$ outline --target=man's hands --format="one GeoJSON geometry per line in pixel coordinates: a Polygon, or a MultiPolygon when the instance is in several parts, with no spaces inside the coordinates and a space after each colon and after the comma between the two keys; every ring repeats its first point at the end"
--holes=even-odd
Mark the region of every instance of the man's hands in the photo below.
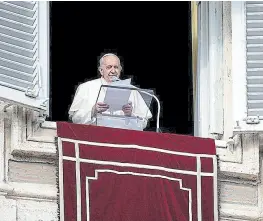
{"type": "MultiPolygon", "coordinates": [[[[93,108],[93,112],[94,114],[97,113],[102,113],[109,109],[109,105],[102,102],[99,102],[95,104],[93,108]]],[[[125,116],[131,116],[133,108],[132,106],[132,102],[129,102],[129,103],[125,105],[122,107],[122,111],[123,111],[125,116]]]]}
{"type": "Polygon", "coordinates": [[[133,108],[132,106],[132,102],[129,102],[129,103],[125,105],[122,107],[122,111],[123,111],[125,116],[131,116],[133,108]]]}
{"type": "Polygon", "coordinates": [[[97,113],[101,113],[106,111],[109,107],[110,106],[102,102],[98,102],[98,104],[97,102],[95,106],[95,110],[97,113]]]}

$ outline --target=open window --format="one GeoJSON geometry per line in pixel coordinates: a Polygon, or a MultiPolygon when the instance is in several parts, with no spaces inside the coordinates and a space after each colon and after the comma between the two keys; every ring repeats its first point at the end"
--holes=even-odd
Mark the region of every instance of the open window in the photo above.
{"type": "MultiPolygon", "coordinates": [[[[105,15],[109,7],[116,7],[106,3],[104,8],[101,4],[79,3],[52,3],[43,1],[35,2],[29,1],[0,2],[0,100],[4,100],[11,104],[15,104],[39,111],[44,111],[51,121],[67,121],[69,105],[71,104],[76,87],[80,83],[96,76],[97,68],[96,56],[108,48],[116,49],[119,54],[125,58],[125,73],[140,78],[140,88],[156,88],[156,94],[160,95],[160,99],[163,103],[163,117],[161,125],[165,131],[187,134],[192,134],[192,86],[190,66],[189,45],[190,40],[189,33],[189,3],[161,3],[155,6],[155,10],[147,11],[148,5],[141,6],[135,22],[130,13],[130,6],[137,10],[139,6],[135,3],[131,5],[120,3],[122,16],[127,25],[121,27],[122,35],[109,35],[106,42],[98,30],[101,20],[92,21],[92,13],[79,13],[80,9],[84,12],[88,10],[97,11],[105,10],[105,15]],[[176,77],[177,81],[167,81],[166,77],[152,78],[155,74],[166,73],[176,77]],[[50,55],[49,48],[50,40],[49,35],[52,38],[52,70],[53,74],[49,75],[49,59],[50,55]],[[152,58],[163,64],[176,62],[176,67],[171,71],[168,65],[144,65],[153,63],[152,58]],[[156,18],[156,14],[161,8],[172,11],[165,16],[161,20],[156,18]],[[136,24],[134,33],[144,33],[135,39],[130,33],[130,24],[136,24]],[[171,92],[170,88],[174,88],[173,100],[180,105],[180,108],[172,108],[173,103],[170,98],[171,92]],[[177,36],[171,27],[175,23],[179,27],[181,34],[177,36]],[[72,21],[72,16],[68,16],[69,12],[84,17],[75,16],[77,26],[72,21]],[[89,34],[84,30],[80,28],[89,21],[89,34]],[[185,48],[179,50],[176,42],[184,42],[185,48]],[[179,11],[184,10],[183,18],[181,14],[173,13],[175,8],[179,11]],[[52,22],[52,35],[48,34],[50,28],[49,21],[52,22]],[[63,87],[68,90],[59,90],[63,77],[63,87]],[[87,61],[92,69],[87,72],[86,67],[87,61]],[[154,38],[155,46],[147,39],[154,38]],[[181,54],[179,61],[174,51],[181,54]],[[98,45],[94,46],[95,41],[102,42],[98,45]],[[150,15],[145,18],[145,10],[150,15]],[[80,56],[82,51],[86,51],[84,56],[80,56]],[[149,29],[144,29],[146,24],[149,29]],[[74,72],[74,79],[71,78],[74,72]],[[151,16],[151,20],[146,18],[151,16]],[[156,33],[157,26],[159,31],[156,33]],[[51,5],[49,13],[49,4],[51,5]]],[[[156,127],[154,118],[150,126],[156,127]]]]}
{"type": "MultiPolygon", "coordinates": [[[[97,70],[98,60],[101,53],[113,52],[120,56],[123,67],[122,78],[132,78],[132,83],[141,88],[153,89],[161,103],[161,110],[160,125],[162,132],[185,134],[192,134],[192,91],[190,43],[190,2],[166,2],[152,3],[120,2],[115,4],[103,3],[94,3],[88,2],[51,2],[52,41],[51,62],[52,69],[51,80],[51,121],[69,121],[68,112],[78,85],[92,79],[99,77],[97,70]],[[111,16],[111,20],[117,20],[121,17],[124,25],[118,26],[116,34],[110,34],[102,33],[101,23],[105,21],[105,15],[116,7],[120,8],[119,13],[111,16]],[[163,16],[156,16],[160,10],[168,12],[163,16]],[[94,20],[94,14],[103,14],[98,17],[94,20]],[[137,11],[134,18],[133,11],[137,11]],[[179,34],[174,30],[181,30],[179,34]],[[177,46],[180,41],[180,47],[177,46]]],[[[156,131],[156,124],[157,106],[154,100],[151,105],[153,116],[145,130],[156,131]]]]}
{"type": "Polygon", "coordinates": [[[49,71],[49,17],[48,2],[16,1],[2,1],[0,4],[0,100],[6,101],[7,103],[20,105],[31,109],[44,111],[48,116],[49,83],[48,85],[49,71]]]}

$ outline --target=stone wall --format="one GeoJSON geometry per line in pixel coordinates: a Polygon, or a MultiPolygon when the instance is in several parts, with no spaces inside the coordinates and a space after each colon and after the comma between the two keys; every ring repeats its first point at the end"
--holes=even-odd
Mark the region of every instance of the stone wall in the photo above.
{"type": "MultiPolygon", "coordinates": [[[[4,111],[4,104],[2,104],[0,112],[0,154],[0,161],[2,170],[0,172],[0,209],[1,213],[0,220],[7,221],[53,221],[57,220],[57,207],[56,170],[56,147],[55,143],[56,131],[56,124],[53,122],[46,122],[39,127],[37,114],[33,113],[22,108],[11,106],[4,111]]],[[[263,219],[263,186],[261,182],[262,170],[262,155],[260,151],[263,136],[252,133],[246,134],[237,134],[231,142],[216,141],[217,151],[219,158],[218,184],[219,194],[220,220],[259,220],[263,219]]]]}

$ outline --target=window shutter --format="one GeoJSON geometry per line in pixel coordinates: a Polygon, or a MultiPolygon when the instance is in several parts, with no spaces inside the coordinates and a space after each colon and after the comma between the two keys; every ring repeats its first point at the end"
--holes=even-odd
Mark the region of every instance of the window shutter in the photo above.
{"type": "Polygon", "coordinates": [[[2,1],[0,4],[0,99],[13,103],[20,104],[35,109],[47,110],[47,102],[48,98],[43,91],[48,89],[42,87],[42,81],[45,77],[41,71],[41,61],[39,58],[39,44],[43,42],[39,42],[39,3],[30,1],[14,1],[6,2],[2,1]]]}
{"type": "Polygon", "coordinates": [[[247,65],[246,69],[247,73],[247,105],[248,111],[247,116],[259,116],[259,119],[263,119],[263,21],[263,1],[252,2],[246,1],[246,30],[247,34],[246,38],[247,42],[246,44],[247,50],[246,58],[247,56],[247,65]]]}

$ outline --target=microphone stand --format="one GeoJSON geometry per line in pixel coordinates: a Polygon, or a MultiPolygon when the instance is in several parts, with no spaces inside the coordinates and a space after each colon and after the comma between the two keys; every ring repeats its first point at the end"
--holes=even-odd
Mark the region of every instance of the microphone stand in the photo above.
{"type": "Polygon", "coordinates": [[[136,89],[142,93],[146,94],[152,97],[156,100],[158,107],[157,115],[157,119],[156,132],[161,132],[160,128],[159,127],[160,112],[160,104],[159,100],[156,96],[145,91],[141,90],[138,88],[136,89]]]}
{"type": "MultiPolygon", "coordinates": [[[[140,89],[132,85],[133,88],[142,93],[148,95],[152,97],[156,100],[158,107],[157,116],[156,131],[157,132],[163,132],[160,129],[159,125],[160,117],[160,111],[161,107],[160,106],[160,102],[158,98],[154,95],[140,89]]],[[[115,75],[113,78],[113,82],[117,81],[121,81],[122,80],[117,77],[115,75]]]]}

